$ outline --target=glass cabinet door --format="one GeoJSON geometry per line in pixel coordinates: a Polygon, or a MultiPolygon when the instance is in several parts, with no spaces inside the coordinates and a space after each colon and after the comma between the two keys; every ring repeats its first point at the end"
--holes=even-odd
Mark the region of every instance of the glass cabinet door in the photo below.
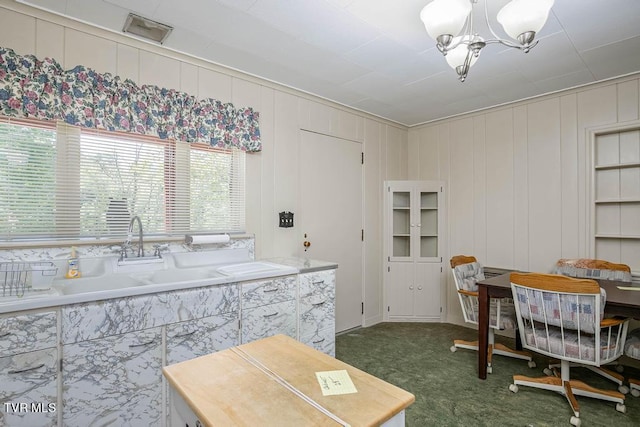
{"type": "Polygon", "coordinates": [[[441,223],[439,203],[442,203],[441,187],[439,183],[409,182],[395,182],[389,185],[388,213],[389,228],[391,232],[389,238],[389,260],[398,261],[420,260],[426,262],[439,261],[439,238],[441,223]]]}
{"type": "Polygon", "coordinates": [[[420,191],[419,196],[419,218],[420,216],[418,231],[419,229],[419,258],[433,258],[439,256],[438,251],[438,191],[420,191]]]}
{"type": "Polygon", "coordinates": [[[391,196],[392,198],[392,228],[391,257],[411,257],[411,197],[411,192],[407,191],[394,191],[391,196]]]}

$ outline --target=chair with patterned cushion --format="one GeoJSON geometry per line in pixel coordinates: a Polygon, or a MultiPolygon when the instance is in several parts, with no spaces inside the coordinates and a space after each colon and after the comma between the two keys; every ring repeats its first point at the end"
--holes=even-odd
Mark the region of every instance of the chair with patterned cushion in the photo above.
{"type": "Polygon", "coordinates": [[[518,391],[518,386],[525,386],[554,391],[566,397],[574,413],[570,421],[572,425],[579,426],[581,421],[579,407],[575,396],[583,396],[615,402],[617,411],[625,413],[626,409],[624,403],[625,395],[617,391],[597,389],[581,381],[570,379],[570,368],[572,363],[597,366],[614,361],[623,354],[628,324],[628,319],[618,318],[604,318],[604,307],[606,303],[606,294],[594,280],[573,278],[554,274],[524,273],[511,273],[511,284],[519,331],[523,347],[541,354],[560,360],[560,373],[555,370],[553,376],[534,378],[521,375],[513,375],[513,384],[508,388],[514,393],[518,391]]]}
{"type": "MultiPolygon", "coordinates": [[[[582,258],[578,259],[559,259],[551,273],[580,278],[585,278],[603,280],[614,280],[626,282],[631,282],[632,279],[630,267],[625,264],[613,263],[605,260],[595,259],[582,258]]],[[[624,377],[619,373],[623,371],[623,366],[614,361],[611,365],[616,366],[617,373],[604,367],[590,366],[585,367],[618,385],[618,390],[625,394],[629,392],[629,388],[624,383],[624,377]]],[[[550,374],[550,369],[559,365],[553,363],[549,365],[549,369],[545,369],[545,373],[550,374]]]]}
{"type": "MultiPolygon", "coordinates": [[[[478,288],[476,282],[485,279],[483,267],[473,256],[458,255],[451,258],[450,263],[465,322],[478,325],[478,288]]],[[[487,372],[492,373],[492,355],[496,354],[520,359],[528,361],[531,368],[536,366],[530,353],[511,349],[501,344],[495,342],[495,330],[515,329],[516,325],[515,318],[515,309],[512,303],[499,299],[492,299],[490,303],[490,325],[488,338],[489,342],[487,360],[487,372]]],[[[450,351],[455,352],[458,347],[478,351],[478,341],[454,340],[454,344],[450,351]]]]}
{"type": "Polygon", "coordinates": [[[632,282],[631,271],[629,266],[625,264],[612,263],[608,261],[596,259],[581,258],[579,259],[561,259],[557,261],[552,272],[554,274],[560,274],[571,277],[596,279],[605,280],[615,280],[627,282],[632,282]]]}
{"type": "MultiPolygon", "coordinates": [[[[638,328],[628,333],[626,342],[625,347],[625,355],[630,358],[640,360],[640,328],[638,328]]],[[[629,387],[632,395],[635,397],[640,397],[640,379],[634,378],[628,378],[629,387]]]]}

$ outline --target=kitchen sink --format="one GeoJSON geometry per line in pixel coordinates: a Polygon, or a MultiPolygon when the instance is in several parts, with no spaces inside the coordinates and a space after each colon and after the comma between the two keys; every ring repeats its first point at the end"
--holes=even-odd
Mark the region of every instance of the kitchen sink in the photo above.
{"type": "Polygon", "coordinates": [[[113,290],[139,286],[144,285],[143,281],[130,275],[120,274],[113,274],[109,275],[94,277],[84,277],[73,279],[65,279],[54,281],[52,287],[64,295],[71,295],[90,292],[113,290]]]}
{"type": "Polygon", "coordinates": [[[146,273],[138,273],[132,276],[147,284],[156,284],[175,283],[197,281],[216,278],[225,277],[214,269],[210,268],[180,268],[176,269],[170,269],[162,270],[146,273]]]}

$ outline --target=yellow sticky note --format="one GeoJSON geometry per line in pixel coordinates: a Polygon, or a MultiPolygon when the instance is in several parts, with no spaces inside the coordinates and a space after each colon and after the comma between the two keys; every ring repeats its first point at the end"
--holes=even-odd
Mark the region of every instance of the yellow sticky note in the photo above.
{"type": "Polygon", "coordinates": [[[330,371],[316,372],[316,376],[322,392],[324,396],[357,393],[357,391],[347,371],[345,370],[339,370],[335,371],[330,371]]]}

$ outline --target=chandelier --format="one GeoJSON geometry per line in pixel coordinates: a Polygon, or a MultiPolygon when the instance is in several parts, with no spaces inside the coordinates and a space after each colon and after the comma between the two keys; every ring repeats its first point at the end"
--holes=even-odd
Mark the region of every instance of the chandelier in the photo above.
{"type": "Polygon", "coordinates": [[[535,37],[545,23],[554,0],[512,0],[499,11],[496,18],[506,33],[512,40],[501,38],[495,33],[490,24],[487,8],[488,0],[484,1],[484,16],[487,27],[493,38],[483,38],[475,31],[473,19],[473,8],[479,0],[433,0],[422,9],[420,17],[424,24],[429,35],[437,42],[436,46],[445,57],[448,63],[457,73],[460,81],[464,82],[471,66],[477,61],[481,51],[487,44],[498,43],[511,48],[516,48],[526,53],[538,43],[535,37]]]}

